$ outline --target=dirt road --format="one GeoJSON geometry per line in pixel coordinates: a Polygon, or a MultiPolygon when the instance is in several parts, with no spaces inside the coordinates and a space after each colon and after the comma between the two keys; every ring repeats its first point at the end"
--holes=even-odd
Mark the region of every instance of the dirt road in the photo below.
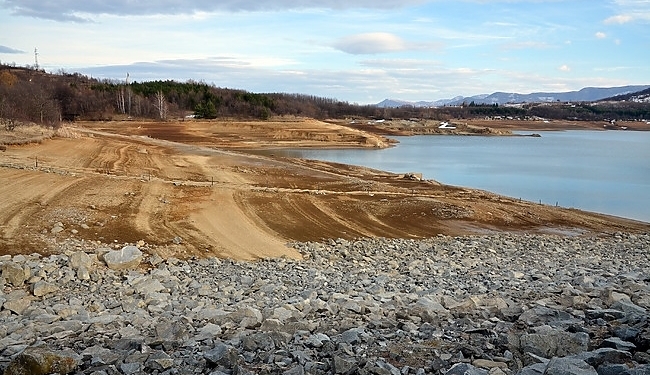
{"type": "Polygon", "coordinates": [[[525,231],[573,233],[623,231],[649,231],[649,224],[515,200],[476,190],[441,185],[433,181],[419,181],[380,171],[322,162],[250,155],[233,149],[263,145],[331,145],[384,147],[388,139],[356,130],[311,120],[288,123],[185,122],[153,123],[136,122],[80,124],[64,133],[71,137],[57,137],[26,145],[10,145],[0,156],[0,254],[55,251],[57,243],[69,237],[105,243],[134,243],[141,240],[153,245],[160,255],[182,257],[211,255],[239,259],[253,259],[282,256],[299,257],[298,253],[286,246],[287,242],[368,236],[417,238],[434,236],[440,233],[456,235],[494,231],[525,231]]]}

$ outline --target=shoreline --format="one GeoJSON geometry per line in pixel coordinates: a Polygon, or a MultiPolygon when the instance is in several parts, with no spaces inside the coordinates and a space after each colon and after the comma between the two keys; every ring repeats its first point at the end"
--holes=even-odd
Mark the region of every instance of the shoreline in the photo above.
{"type": "Polygon", "coordinates": [[[56,250],[56,243],[66,239],[123,243],[145,242],[155,245],[163,258],[215,257],[248,260],[269,257],[298,256],[284,244],[294,241],[315,241],[330,238],[430,238],[439,234],[462,235],[490,232],[511,232],[576,231],[595,234],[622,231],[641,233],[650,231],[650,223],[523,201],[476,189],[441,184],[435,181],[355,166],[304,159],[289,159],[252,155],[224,145],[262,144],[277,148],[277,136],[294,135],[293,141],[320,145],[354,141],[363,144],[382,141],[378,136],[312,120],[290,123],[276,123],[224,122],[146,123],[131,122],[79,124],[83,129],[68,128],[57,136],[36,144],[9,147],[0,154],[0,178],[7,183],[0,186],[0,195],[9,198],[0,201],[0,254],[33,253],[48,254],[56,250]]]}

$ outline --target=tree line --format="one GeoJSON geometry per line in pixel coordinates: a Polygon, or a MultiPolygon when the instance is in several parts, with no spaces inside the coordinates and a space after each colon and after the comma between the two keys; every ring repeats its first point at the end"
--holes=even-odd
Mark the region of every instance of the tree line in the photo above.
{"type": "Polygon", "coordinates": [[[460,106],[425,108],[406,106],[395,108],[381,108],[374,105],[360,105],[333,99],[301,94],[275,93],[253,93],[242,90],[223,88],[198,81],[179,82],[171,80],[162,80],[141,82],[124,80],[100,80],[77,73],[56,72],[50,73],[28,67],[0,65],[0,119],[11,119],[50,125],[55,125],[63,121],[86,120],[111,120],[131,117],[158,119],[193,117],[209,119],[220,118],[244,118],[267,119],[273,116],[291,115],[321,119],[330,118],[372,118],[376,119],[411,118],[446,120],[453,118],[471,118],[489,116],[519,117],[534,116],[553,119],[596,120],[614,119],[619,120],[650,119],[650,104],[624,101],[597,103],[581,103],[570,105],[563,103],[528,104],[516,106],[506,106],[465,103],[460,106]]]}
{"type": "Polygon", "coordinates": [[[91,78],[78,73],[68,73],[64,72],[50,73],[29,68],[0,65],[0,117],[53,125],[62,121],[87,120],[111,120],[125,117],[158,119],[177,118],[189,116],[208,119],[224,117],[267,119],[275,115],[292,115],[319,118],[340,118],[348,116],[360,116],[369,117],[382,115],[375,106],[362,106],[336,100],[306,95],[278,93],[252,93],[243,90],[224,88],[197,81],[178,82],[171,80],[162,80],[141,82],[122,80],[103,80],[91,78]]]}

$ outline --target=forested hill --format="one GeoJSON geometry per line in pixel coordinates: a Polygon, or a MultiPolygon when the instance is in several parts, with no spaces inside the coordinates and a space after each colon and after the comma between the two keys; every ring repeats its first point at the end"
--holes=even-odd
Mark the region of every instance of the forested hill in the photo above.
{"type": "Polygon", "coordinates": [[[0,117],[40,123],[56,123],[62,120],[108,120],[127,117],[168,119],[189,116],[203,118],[232,117],[265,119],[275,115],[292,115],[319,118],[339,118],[347,116],[359,116],[370,117],[379,115],[382,111],[374,106],[361,106],[335,100],[306,95],[277,93],[263,94],[252,93],[241,90],[222,88],[196,81],[178,82],[169,80],[165,81],[131,82],[95,79],[76,73],[60,73],[54,74],[27,68],[0,65],[0,117]]]}
{"type": "Polygon", "coordinates": [[[330,118],[342,118],[407,119],[418,118],[444,121],[449,119],[503,116],[516,118],[535,117],[592,121],[599,120],[631,120],[650,119],[650,103],[645,96],[634,96],[635,100],[576,103],[533,103],[516,105],[478,104],[473,102],[435,108],[410,106],[406,105],[396,108],[380,108],[374,105],[361,105],[308,95],[279,93],[253,93],[242,90],[223,88],[196,81],[178,82],[169,80],[165,81],[131,82],[112,80],[99,80],[76,73],[47,73],[41,70],[4,65],[0,65],[0,122],[32,122],[54,126],[62,121],[89,120],[116,120],[129,118],[172,119],[184,118],[188,116],[210,119],[217,118],[242,118],[267,119],[273,116],[289,115],[321,119],[330,118]]]}

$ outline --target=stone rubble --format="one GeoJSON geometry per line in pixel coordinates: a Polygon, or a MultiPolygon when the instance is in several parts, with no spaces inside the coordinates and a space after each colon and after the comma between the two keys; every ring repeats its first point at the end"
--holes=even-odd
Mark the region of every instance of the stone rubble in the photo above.
{"type": "Polygon", "coordinates": [[[565,237],[552,235],[510,234],[458,237],[441,236],[422,240],[388,239],[331,240],[321,243],[292,243],[305,260],[265,259],[247,263],[221,259],[162,259],[143,242],[114,246],[77,240],[61,242],[61,254],[44,257],[37,255],[0,256],[0,369],[7,375],[50,372],[101,375],[124,374],[366,374],[389,375],[453,374],[478,375],[650,374],[650,234],[615,234],[596,237],[565,237]]]}

